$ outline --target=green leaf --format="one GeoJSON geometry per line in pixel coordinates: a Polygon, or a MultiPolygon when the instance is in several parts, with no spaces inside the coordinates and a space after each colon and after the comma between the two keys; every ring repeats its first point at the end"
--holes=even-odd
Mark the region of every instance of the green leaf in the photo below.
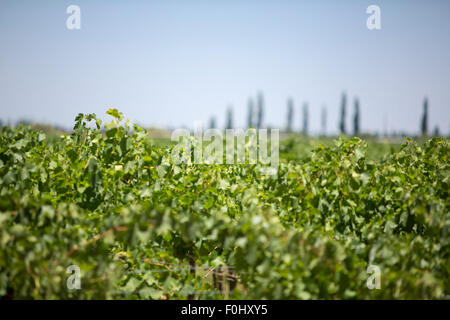
{"type": "Polygon", "coordinates": [[[116,119],[120,120],[119,121],[123,120],[124,117],[122,112],[120,112],[115,108],[110,108],[112,109],[107,109],[109,110],[105,113],[109,115],[110,115],[116,119]]]}

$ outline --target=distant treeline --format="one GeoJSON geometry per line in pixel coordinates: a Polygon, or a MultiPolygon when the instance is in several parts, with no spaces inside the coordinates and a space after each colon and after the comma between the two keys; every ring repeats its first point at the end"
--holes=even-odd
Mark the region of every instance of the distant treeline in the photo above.
{"type": "MultiPolygon", "coordinates": [[[[340,114],[338,126],[340,134],[358,136],[362,135],[361,128],[361,118],[360,103],[358,97],[354,98],[353,103],[352,126],[351,131],[346,128],[347,107],[348,101],[345,91],[341,96],[340,109],[340,114]]],[[[260,91],[256,97],[256,105],[253,98],[249,98],[248,103],[248,109],[246,122],[248,128],[254,128],[259,129],[265,127],[263,122],[264,118],[264,100],[263,95],[260,91]]],[[[281,130],[287,133],[294,133],[294,123],[295,113],[294,102],[292,98],[287,98],[286,126],[281,130]]],[[[304,135],[309,135],[309,105],[305,101],[302,106],[300,119],[302,124],[300,133],[304,135]]],[[[428,100],[425,96],[423,103],[423,112],[420,124],[420,136],[429,136],[428,123],[428,100]]],[[[327,136],[327,110],[326,106],[322,106],[321,111],[321,130],[320,135],[327,136]]],[[[227,106],[225,129],[230,129],[234,128],[233,119],[233,110],[231,106],[227,106]]],[[[406,133],[393,131],[389,133],[385,132],[381,135],[390,136],[409,136],[406,133]]],[[[215,117],[210,117],[208,128],[217,128],[217,122],[215,117]]],[[[436,126],[431,134],[433,136],[441,136],[438,126],[436,126]]]]}
{"type": "MultiPolygon", "coordinates": [[[[353,103],[352,126],[351,131],[346,128],[347,107],[348,101],[346,93],[344,91],[341,97],[338,127],[339,133],[351,136],[360,136],[364,134],[361,130],[361,116],[360,103],[358,97],[354,98],[353,103]]],[[[302,105],[299,119],[301,124],[301,129],[296,132],[294,129],[295,113],[294,101],[291,97],[287,99],[286,123],[284,128],[279,128],[286,133],[300,133],[306,136],[309,135],[309,106],[306,101],[302,105]]],[[[259,92],[255,99],[251,98],[248,99],[248,109],[246,121],[247,128],[257,128],[255,129],[267,128],[264,124],[265,106],[263,94],[259,92]]],[[[9,121],[6,123],[0,119],[0,126],[29,125],[36,129],[57,134],[70,132],[72,130],[56,125],[52,125],[37,123],[27,120],[20,120],[13,124],[9,121]]],[[[423,101],[423,107],[418,136],[426,137],[427,136],[442,136],[437,124],[430,133],[428,126],[428,99],[426,96],[423,101]]],[[[321,127],[320,136],[326,136],[328,127],[327,118],[327,106],[321,106],[321,127]]],[[[225,129],[230,129],[234,128],[233,107],[229,105],[226,110],[226,116],[225,129]]],[[[406,137],[412,135],[402,132],[392,131],[388,133],[386,130],[382,134],[375,133],[375,136],[406,137]]],[[[216,119],[214,116],[209,119],[208,128],[218,128],[216,119]]]]}

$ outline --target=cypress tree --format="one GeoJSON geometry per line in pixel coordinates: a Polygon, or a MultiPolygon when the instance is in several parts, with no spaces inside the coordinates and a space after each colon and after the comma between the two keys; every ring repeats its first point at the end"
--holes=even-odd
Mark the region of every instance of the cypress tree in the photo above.
{"type": "Polygon", "coordinates": [[[289,98],[287,102],[287,122],[286,131],[288,132],[292,132],[292,126],[294,109],[293,102],[292,98],[289,98]]]}
{"type": "Polygon", "coordinates": [[[253,99],[249,98],[248,103],[248,109],[247,124],[248,128],[253,127],[254,127],[254,106],[253,99]]]}
{"type": "Polygon", "coordinates": [[[228,106],[227,112],[226,129],[233,129],[233,114],[231,106],[229,108],[228,106]]]}
{"type": "Polygon", "coordinates": [[[216,121],[215,117],[211,117],[209,123],[209,128],[214,129],[216,128],[216,121]]]}
{"type": "Polygon", "coordinates": [[[304,135],[308,135],[308,125],[309,119],[308,108],[308,104],[305,102],[303,105],[303,129],[302,131],[304,135]]]}
{"type": "Polygon", "coordinates": [[[327,111],[325,106],[323,106],[322,109],[321,117],[321,121],[322,135],[325,136],[326,134],[326,129],[327,115],[327,111]]]}
{"type": "Polygon", "coordinates": [[[433,136],[435,137],[439,137],[440,135],[439,127],[437,125],[434,127],[433,136]]]}
{"type": "Polygon", "coordinates": [[[263,124],[264,106],[264,101],[262,93],[259,93],[257,99],[257,122],[256,124],[258,129],[261,129],[263,124]]]}
{"type": "Polygon", "coordinates": [[[360,132],[360,117],[359,102],[358,98],[355,98],[354,103],[354,115],[353,122],[354,132],[354,136],[358,136],[360,132]]]}
{"type": "Polygon", "coordinates": [[[423,104],[423,113],[421,127],[421,132],[423,136],[425,136],[427,135],[428,127],[427,129],[428,119],[428,99],[425,97],[423,104]]]}
{"type": "Polygon", "coordinates": [[[340,129],[340,133],[344,134],[346,133],[345,126],[346,108],[346,100],[347,102],[345,91],[342,95],[341,102],[341,111],[339,129],[340,129]]]}

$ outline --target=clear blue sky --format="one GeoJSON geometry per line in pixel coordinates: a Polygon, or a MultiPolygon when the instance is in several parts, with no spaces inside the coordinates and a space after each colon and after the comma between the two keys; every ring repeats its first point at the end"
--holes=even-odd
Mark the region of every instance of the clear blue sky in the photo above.
{"type": "Polygon", "coordinates": [[[103,114],[110,107],[117,107],[131,120],[146,125],[165,127],[193,126],[196,120],[207,122],[210,116],[216,116],[219,126],[224,126],[226,106],[233,105],[235,126],[245,126],[248,99],[261,90],[266,101],[265,123],[282,129],[285,125],[287,97],[293,97],[295,104],[295,129],[301,126],[301,105],[305,101],[309,102],[311,131],[320,130],[320,111],[323,104],[328,108],[328,133],[336,132],[341,92],[347,92],[349,100],[347,128],[351,125],[354,97],[359,96],[361,107],[361,124],[363,131],[383,131],[383,118],[387,119],[388,130],[418,132],[423,100],[428,95],[430,105],[429,128],[439,125],[441,132],[448,133],[450,124],[450,1],[379,0],[361,1],[244,1],[168,1],[99,1],[31,1],[1,0],[0,5],[0,119],[14,121],[23,118],[71,127],[78,112],[103,114]],[[366,28],[366,8],[373,3],[381,7],[381,30],[371,31],[366,28]],[[71,3],[81,7],[81,30],[67,30],[66,25],[66,9],[71,3]]]}

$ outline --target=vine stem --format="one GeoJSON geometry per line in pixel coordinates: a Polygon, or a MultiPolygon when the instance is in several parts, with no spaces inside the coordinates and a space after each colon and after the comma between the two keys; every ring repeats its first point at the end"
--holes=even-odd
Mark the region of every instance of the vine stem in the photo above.
{"type": "Polygon", "coordinates": [[[117,232],[121,232],[128,231],[129,228],[124,226],[119,226],[112,229],[110,229],[101,234],[97,235],[83,243],[82,245],[76,246],[70,250],[67,254],[68,258],[69,257],[81,248],[91,244],[100,240],[109,235],[113,234],[117,232]]]}

